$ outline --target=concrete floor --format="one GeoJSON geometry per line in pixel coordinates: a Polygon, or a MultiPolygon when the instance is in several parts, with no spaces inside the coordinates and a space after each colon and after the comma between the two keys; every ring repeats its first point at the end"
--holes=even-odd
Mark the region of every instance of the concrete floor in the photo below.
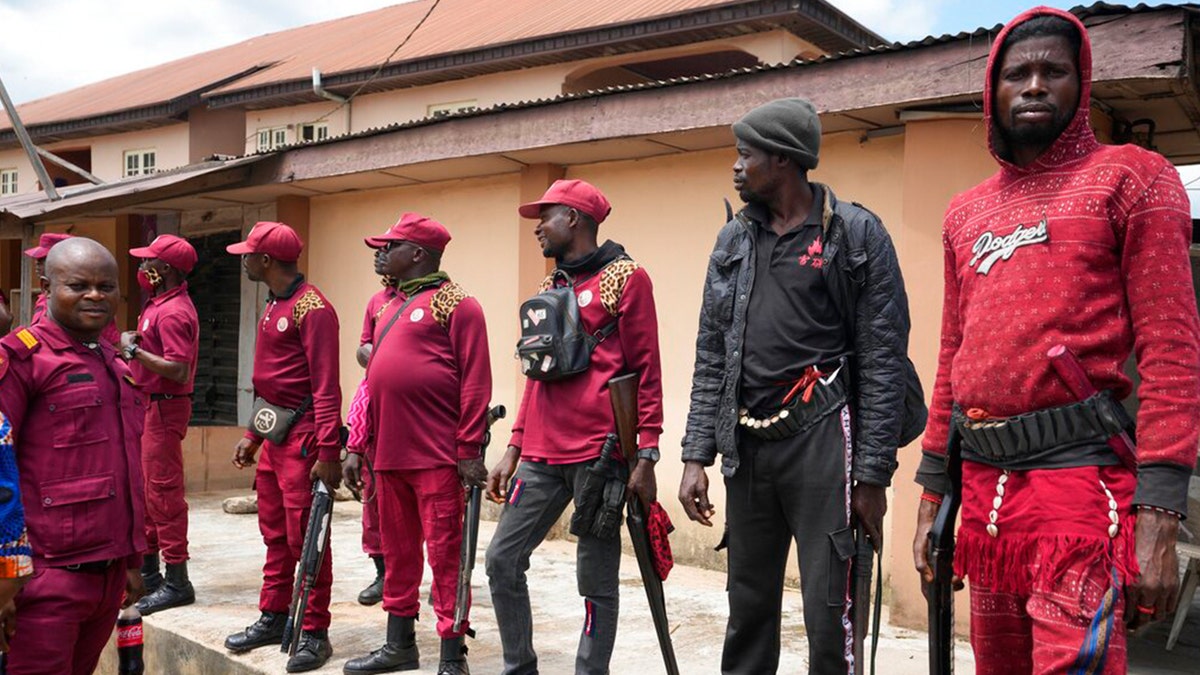
{"type": "MultiPolygon", "coordinates": [[[[275,648],[264,648],[235,657],[222,648],[224,637],[255,621],[264,549],[254,515],[227,515],[220,510],[221,500],[235,493],[215,493],[191,496],[191,576],[199,598],[196,604],[146,617],[146,673],[188,675],[283,673],[286,657],[275,648]]],[[[355,600],[358,592],[374,578],[374,567],[360,550],[360,505],[341,501],[335,507],[333,530],[334,578],[331,636],[335,656],[319,673],[340,673],[345,661],[382,645],[386,620],[381,607],[361,607],[355,600]]],[[[574,545],[566,540],[550,540],[535,553],[529,575],[541,672],[551,675],[571,673],[583,613],[575,588],[574,545]]],[[[718,674],[726,609],[723,573],[677,565],[665,586],[675,648],[681,672],[690,675],[718,674]]],[[[622,560],[622,616],[612,668],[613,675],[645,675],[664,672],[634,558],[622,560]]],[[[1165,653],[1166,625],[1155,626],[1147,635],[1131,640],[1131,674],[1162,675],[1200,671],[1200,605],[1195,610],[1174,653],[1165,653]]],[[[471,670],[478,674],[499,672],[500,647],[481,561],[495,523],[482,523],[479,563],[476,568],[473,622],[479,638],[469,641],[471,670]]],[[[885,607],[877,671],[882,675],[914,675],[927,672],[926,634],[889,626],[885,607]]],[[[807,673],[803,655],[806,649],[799,593],[791,590],[785,593],[784,642],[780,673],[807,673]]],[[[418,625],[418,642],[423,658],[420,673],[436,673],[438,641],[433,631],[430,609],[422,608],[423,620],[418,625]]],[[[964,642],[957,649],[956,672],[974,673],[973,657],[964,642]]],[[[115,654],[105,654],[98,673],[115,673],[115,654]]],[[[421,597],[428,597],[429,570],[421,597]]]]}

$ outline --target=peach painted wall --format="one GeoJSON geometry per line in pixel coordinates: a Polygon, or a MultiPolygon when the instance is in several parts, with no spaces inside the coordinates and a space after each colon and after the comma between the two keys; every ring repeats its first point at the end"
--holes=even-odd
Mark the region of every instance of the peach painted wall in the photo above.
{"type": "MultiPolygon", "coordinates": [[[[909,123],[906,127],[903,172],[904,205],[903,209],[904,229],[897,242],[909,293],[912,324],[909,353],[920,374],[928,402],[934,383],[941,322],[944,260],[941,233],[944,211],[955,194],[973,186],[996,171],[997,166],[988,153],[981,120],[944,120],[909,123]]],[[[918,440],[900,453],[900,467],[895,475],[890,551],[894,569],[891,577],[893,621],[902,625],[925,626],[926,606],[912,562],[911,550],[920,489],[912,480],[921,455],[918,440]]],[[[957,607],[960,633],[967,629],[968,608],[965,593],[959,593],[957,607]]]]}
{"type": "MultiPolygon", "coordinates": [[[[186,122],[150,130],[95,137],[87,140],[92,150],[92,173],[104,181],[114,181],[122,178],[124,170],[124,151],[153,149],[156,153],[156,167],[159,172],[187,165],[189,161],[189,131],[186,122]]],[[[65,147],[80,147],[80,141],[71,141],[61,145],[65,147]]]]}
{"type": "Polygon", "coordinates": [[[352,193],[345,196],[312,198],[309,237],[309,278],[322,289],[337,309],[341,326],[341,379],[345,408],[364,374],[355,359],[367,299],[382,288],[374,272],[372,252],[365,245],[362,238],[383,232],[405,211],[415,211],[434,218],[448,227],[453,237],[444,255],[442,268],[479,300],[486,313],[493,374],[493,402],[507,405],[510,418],[497,424],[490,457],[498,457],[508,434],[519,400],[516,364],[512,357],[517,337],[516,299],[518,220],[515,211],[518,201],[519,177],[512,175],[352,193]]]}
{"type": "MultiPolygon", "coordinates": [[[[245,113],[245,153],[249,154],[257,151],[257,135],[259,129],[283,126],[288,126],[287,144],[296,143],[299,124],[322,122],[327,124],[330,137],[346,134],[352,121],[348,118],[349,108],[330,101],[317,103],[267,110],[250,110],[245,113]]],[[[355,102],[353,112],[357,112],[360,102],[355,102]]],[[[366,128],[354,121],[356,129],[366,128]]]]}
{"type": "Polygon", "coordinates": [[[0,169],[5,170],[16,169],[18,174],[18,194],[28,194],[37,191],[37,178],[24,150],[17,148],[0,151],[0,169]]]}

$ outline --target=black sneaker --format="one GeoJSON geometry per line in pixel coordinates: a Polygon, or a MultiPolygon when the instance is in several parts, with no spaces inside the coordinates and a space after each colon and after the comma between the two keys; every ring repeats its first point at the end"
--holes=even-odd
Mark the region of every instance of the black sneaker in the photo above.
{"type": "Polygon", "coordinates": [[[295,654],[289,658],[285,668],[288,673],[305,672],[320,668],[329,660],[333,652],[326,630],[319,631],[303,631],[295,654]]]}

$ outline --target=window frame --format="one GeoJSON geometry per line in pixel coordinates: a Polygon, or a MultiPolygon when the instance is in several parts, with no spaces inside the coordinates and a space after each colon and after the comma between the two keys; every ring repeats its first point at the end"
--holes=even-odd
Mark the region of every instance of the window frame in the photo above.
{"type": "Polygon", "coordinates": [[[0,196],[6,196],[17,195],[19,188],[19,169],[14,167],[0,169],[0,196]]]}
{"type": "Polygon", "coordinates": [[[122,178],[150,175],[158,172],[157,165],[157,155],[156,148],[143,148],[123,151],[122,178]],[[136,158],[136,166],[131,167],[130,160],[136,158]]]}

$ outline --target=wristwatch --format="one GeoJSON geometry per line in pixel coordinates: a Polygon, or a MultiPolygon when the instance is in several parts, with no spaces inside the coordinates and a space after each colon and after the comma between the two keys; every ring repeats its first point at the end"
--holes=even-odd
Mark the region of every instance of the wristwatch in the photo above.
{"type": "Polygon", "coordinates": [[[645,448],[640,450],[636,453],[636,457],[640,460],[645,460],[656,463],[660,460],[660,453],[659,449],[655,447],[645,448]]]}
{"type": "Polygon", "coordinates": [[[131,343],[128,347],[123,350],[123,354],[124,360],[131,361],[138,350],[140,349],[136,343],[131,343]]]}

